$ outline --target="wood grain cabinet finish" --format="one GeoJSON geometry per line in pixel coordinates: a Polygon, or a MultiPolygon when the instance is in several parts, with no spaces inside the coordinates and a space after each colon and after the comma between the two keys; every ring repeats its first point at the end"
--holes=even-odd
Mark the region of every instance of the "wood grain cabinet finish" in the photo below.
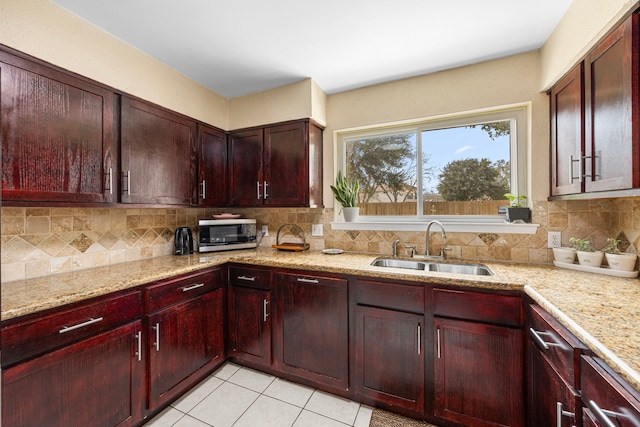
{"type": "Polygon", "coordinates": [[[146,290],[146,297],[151,310],[147,320],[147,334],[149,342],[149,409],[153,411],[177,397],[224,361],[224,339],[223,268],[217,268],[206,272],[186,276],[149,286],[146,290]]]}
{"type": "Polygon", "coordinates": [[[235,360],[248,363],[255,367],[270,367],[272,362],[272,315],[271,270],[266,269],[231,266],[229,270],[228,311],[228,335],[229,349],[228,354],[235,360]]]}
{"type": "Polygon", "coordinates": [[[202,125],[198,125],[198,136],[200,153],[199,158],[198,205],[204,207],[223,207],[228,205],[228,192],[227,137],[226,133],[218,129],[202,125]]]}
{"type": "Polygon", "coordinates": [[[640,34],[638,13],[634,13],[618,26],[590,51],[581,62],[550,90],[551,111],[551,195],[609,192],[613,196],[620,191],[640,188],[640,34]]]}
{"type": "Polygon", "coordinates": [[[348,302],[348,281],[344,278],[322,275],[291,272],[280,272],[275,275],[276,293],[276,309],[274,339],[275,344],[274,355],[274,367],[279,371],[290,374],[343,393],[349,389],[348,369],[349,365],[348,302]]]}
{"type": "Polygon", "coordinates": [[[1,106],[0,121],[2,140],[2,201],[15,202],[111,203],[117,200],[117,144],[118,132],[117,97],[112,91],[94,84],[88,80],[32,61],[0,49],[0,94],[1,106]]]}
{"type": "Polygon", "coordinates": [[[234,131],[229,136],[229,205],[234,206],[285,206],[316,207],[322,205],[322,129],[310,120],[304,120],[265,127],[234,131]]]}
{"type": "Polygon", "coordinates": [[[580,355],[587,350],[583,344],[539,306],[535,305],[527,305],[527,326],[528,338],[526,344],[527,370],[527,402],[528,426],[544,425],[562,427],[568,427],[581,424],[582,416],[580,400],[580,355]]]}
{"type": "Polygon", "coordinates": [[[20,354],[24,360],[12,359],[13,365],[2,369],[2,425],[6,427],[32,427],[41,426],[64,427],[74,425],[105,427],[123,426],[133,426],[142,419],[145,405],[145,377],[146,357],[143,342],[143,326],[139,316],[141,306],[139,292],[112,299],[117,305],[110,304],[112,297],[104,297],[104,303],[94,303],[85,308],[81,305],[38,319],[37,315],[24,322],[18,318],[12,327],[3,328],[3,337],[22,329],[22,342],[12,338],[14,354],[20,354]],[[125,316],[132,313],[132,318],[125,318],[112,310],[120,306],[125,316]],[[49,332],[52,327],[59,328],[54,332],[61,337],[57,343],[49,332]],[[33,351],[34,344],[41,343],[45,349],[44,353],[33,351]],[[67,321],[60,328],[60,322],[66,317],[67,321]]]}
{"type": "Polygon", "coordinates": [[[514,326],[510,320],[522,318],[521,297],[488,294],[463,291],[434,289],[434,334],[433,338],[434,358],[434,415],[439,418],[464,425],[483,426],[524,426],[524,363],[522,325],[514,326]],[[457,302],[452,305],[449,300],[457,302]]]}
{"type": "Polygon", "coordinates": [[[121,102],[121,174],[120,178],[121,186],[120,197],[122,203],[185,205],[197,204],[197,168],[196,125],[195,121],[151,104],[123,96],[121,102]]]}

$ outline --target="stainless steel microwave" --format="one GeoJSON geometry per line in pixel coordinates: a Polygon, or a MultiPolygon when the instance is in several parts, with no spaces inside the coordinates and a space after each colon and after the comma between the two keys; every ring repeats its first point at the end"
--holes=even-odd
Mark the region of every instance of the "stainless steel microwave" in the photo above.
{"type": "Polygon", "coordinates": [[[230,250],[254,248],[257,247],[256,219],[224,219],[220,220],[210,219],[199,219],[199,252],[208,252],[230,250]]]}

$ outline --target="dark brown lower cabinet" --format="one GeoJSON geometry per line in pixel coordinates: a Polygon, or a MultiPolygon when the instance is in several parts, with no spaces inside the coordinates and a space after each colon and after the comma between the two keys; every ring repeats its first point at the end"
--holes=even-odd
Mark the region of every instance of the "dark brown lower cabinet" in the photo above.
{"type": "Polygon", "coordinates": [[[223,290],[219,288],[199,297],[177,304],[149,316],[148,334],[151,344],[149,352],[149,372],[150,384],[149,409],[154,410],[177,396],[200,379],[198,372],[209,366],[214,366],[223,362],[224,356],[223,333],[224,329],[223,290]]]}
{"type": "Polygon", "coordinates": [[[274,364],[276,369],[339,392],[349,390],[348,375],[349,358],[348,345],[348,283],[346,279],[336,277],[291,273],[278,273],[275,277],[277,293],[275,329],[274,334],[276,346],[274,350],[274,364]]]}
{"type": "Polygon", "coordinates": [[[356,388],[365,398],[386,404],[388,408],[403,408],[418,412],[424,411],[424,374],[425,364],[422,327],[424,323],[423,315],[373,307],[357,306],[355,311],[356,315],[356,341],[357,369],[355,378],[356,388]]]}
{"type": "Polygon", "coordinates": [[[141,420],[144,403],[144,385],[145,359],[142,354],[142,321],[135,321],[6,369],[2,370],[2,426],[7,427],[67,427],[72,426],[95,427],[119,427],[132,426],[141,420]]]}
{"type": "Polygon", "coordinates": [[[255,367],[270,366],[271,362],[271,291],[237,286],[229,286],[229,294],[228,298],[229,316],[228,325],[229,355],[240,361],[250,362],[255,367]]]}

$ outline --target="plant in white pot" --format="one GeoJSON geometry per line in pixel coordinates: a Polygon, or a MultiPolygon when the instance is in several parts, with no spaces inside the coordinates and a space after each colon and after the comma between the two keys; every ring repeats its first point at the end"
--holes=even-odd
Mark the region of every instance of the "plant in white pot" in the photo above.
{"type": "Polygon", "coordinates": [[[580,265],[595,267],[601,267],[602,261],[604,255],[602,251],[597,251],[591,246],[591,242],[587,240],[575,238],[570,238],[570,242],[574,244],[576,251],[578,259],[580,265]]]}
{"type": "Polygon", "coordinates": [[[359,213],[359,209],[357,206],[357,197],[360,186],[358,180],[350,180],[339,171],[336,180],[335,185],[331,185],[330,187],[337,201],[341,204],[344,217],[346,222],[352,222],[357,221],[359,213]]]}
{"type": "Polygon", "coordinates": [[[636,263],[637,254],[625,253],[620,252],[619,247],[621,240],[613,238],[607,238],[608,246],[604,250],[608,265],[611,269],[625,271],[633,271],[636,263]]]}

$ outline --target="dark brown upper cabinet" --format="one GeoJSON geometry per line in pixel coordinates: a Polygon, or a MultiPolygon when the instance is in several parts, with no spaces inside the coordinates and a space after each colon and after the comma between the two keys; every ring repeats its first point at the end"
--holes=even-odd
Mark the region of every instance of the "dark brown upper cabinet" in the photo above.
{"type": "Polygon", "coordinates": [[[197,166],[196,123],[184,116],[144,102],[126,97],[122,97],[121,106],[121,199],[122,203],[158,204],[177,205],[197,205],[197,166]]]}
{"type": "Polygon", "coordinates": [[[322,128],[309,120],[305,120],[232,132],[229,137],[229,205],[238,207],[261,206],[313,207],[322,206],[322,128]]]}
{"type": "Polygon", "coordinates": [[[207,207],[222,207],[227,206],[228,202],[227,155],[227,137],[226,133],[218,129],[202,125],[198,125],[198,136],[200,153],[199,162],[198,199],[200,206],[207,207]]]}
{"type": "Polygon", "coordinates": [[[633,13],[593,48],[580,63],[551,89],[551,196],[581,194],[585,197],[610,197],[639,194],[640,184],[640,63],[639,14],[633,13]]]}
{"type": "Polygon", "coordinates": [[[117,96],[111,91],[82,78],[5,50],[0,50],[0,80],[2,156],[2,200],[12,202],[110,203],[117,200],[116,181],[117,165],[117,96]]]}

